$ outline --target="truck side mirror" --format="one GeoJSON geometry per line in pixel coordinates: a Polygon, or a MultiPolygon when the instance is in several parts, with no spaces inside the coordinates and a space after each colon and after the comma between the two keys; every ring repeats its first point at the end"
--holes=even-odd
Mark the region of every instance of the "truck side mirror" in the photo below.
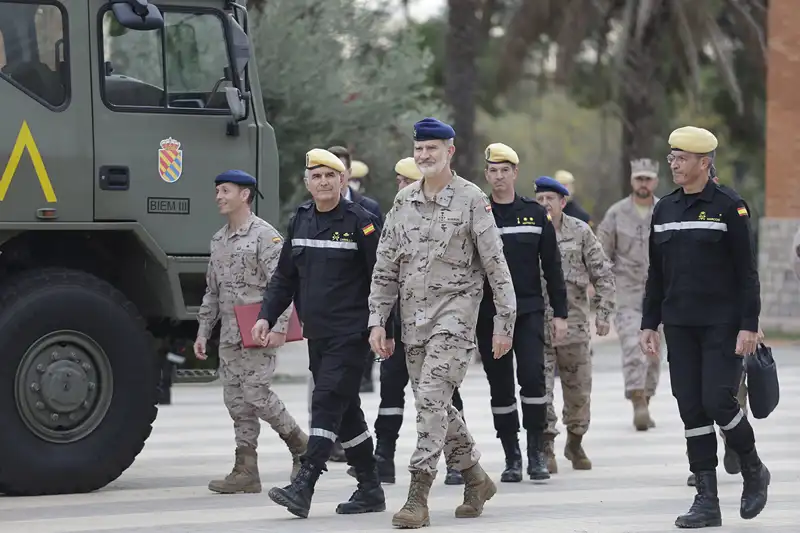
{"type": "Polygon", "coordinates": [[[121,26],[134,30],[144,31],[160,29],[164,27],[164,20],[158,8],[148,3],[148,0],[109,0],[113,14],[121,26]]]}
{"type": "Polygon", "coordinates": [[[242,78],[246,67],[249,61],[251,46],[249,38],[246,33],[230,13],[227,17],[231,40],[231,48],[236,75],[242,78]]]}
{"type": "Polygon", "coordinates": [[[238,122],[246,117],[247,113],[247,109],[241,93],[237,87],[225,87],[224,89],[227,103],[234,121],[238,122]]]}

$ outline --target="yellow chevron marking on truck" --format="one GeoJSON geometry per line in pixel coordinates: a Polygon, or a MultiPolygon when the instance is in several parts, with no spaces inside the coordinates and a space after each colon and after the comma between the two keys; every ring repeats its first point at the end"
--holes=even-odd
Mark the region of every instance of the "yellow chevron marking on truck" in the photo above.
{"type": "Polygon", "coordinates": [[[48,203],[57,203],[57,198],[40,153],[28,125],[24,120],[7,164],[0,180],[0,202],[4,200],[20,162],[24,150],[27,149],[43,193],[48,203]]]}

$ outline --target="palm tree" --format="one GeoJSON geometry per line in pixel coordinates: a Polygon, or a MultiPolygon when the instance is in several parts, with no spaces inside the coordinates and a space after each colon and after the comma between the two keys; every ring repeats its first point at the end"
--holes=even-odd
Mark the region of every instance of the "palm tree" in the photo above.
{"type": "MultiPolygon", "coordinates": [[[[764,35],[766,20],[767,0],[521,0],[508,30],[504,54],[497,71],[497,83],[501,92],[510,90],[521,78],[530,50],[536,46],[545,46],[557,49],[556,69],[552,79],[559,85],[584,85],[584,95],[595,104],[614,101],[623,125],[623,169],[631,158],[654,157],[658,140],[668,116],[670,97],[678,92],[694,95],[699,91],[701,66],[709,64],[717,67],[736,116],[744,116],[753,104],[743,97],[740,71],[748,72],[748,76],[763,77],[766,67],[766,47],[764,35]],[[594,64],[588,65],[581,55],[588,48],[594,51],[594,64]],[[737,70],[734,58],[742,63],[737,70]]],[[[625,194],[628,188],[627,172],[623,172],[619,184],[625,194]]]]}

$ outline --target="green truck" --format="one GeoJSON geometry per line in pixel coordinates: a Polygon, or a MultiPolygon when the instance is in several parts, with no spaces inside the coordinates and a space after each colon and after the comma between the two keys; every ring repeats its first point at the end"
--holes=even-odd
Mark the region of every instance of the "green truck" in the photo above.
{"type": "Polygon", "coordinates": [[[157,388],[161,363],[158,351],[165,343],[191,342],[196,334],[195,316],[203,296],[210,238],[223,222],[215,207],[213,178],[224,169],[239,168],[256,176],[265,198],[255,205],[259,215],[274,222],[278,214],[278,155],[274,132],[266,120],[244,6],[230,0],[0,0],[0,344],[0,494],[35,495],[89,492],[118,479],[144,447],[157,414],[157,388]]]}

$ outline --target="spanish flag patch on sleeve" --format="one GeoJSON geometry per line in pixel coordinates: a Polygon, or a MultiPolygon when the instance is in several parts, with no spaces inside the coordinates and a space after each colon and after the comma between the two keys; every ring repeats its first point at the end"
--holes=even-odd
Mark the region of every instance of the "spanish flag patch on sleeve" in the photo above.
{"type": "Polygon", "coordinates": [[[737,209],[737,212],[739,216],[748,216],[748,212],[746,208],[742,206],[737,209]]]}
{"type": "Polygon", "coordinates": [[[365,236],[369,235],[375,231],[375,226],[371,223],[366,226],[362,228],[362,231],[365,236]]]}

